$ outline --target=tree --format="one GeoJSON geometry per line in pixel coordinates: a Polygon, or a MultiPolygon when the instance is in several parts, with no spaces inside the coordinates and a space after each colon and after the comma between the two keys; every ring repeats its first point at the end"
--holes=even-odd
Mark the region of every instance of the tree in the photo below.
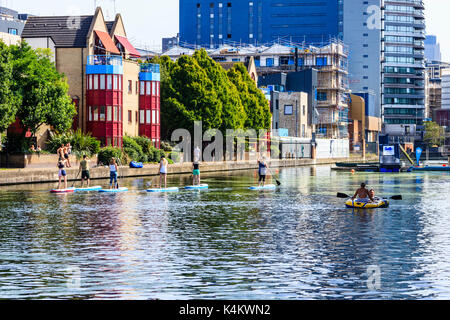
{"type": "Polygon", "coordinates": [[[14,122],[17,110],[18,105],[18,101],[17,96],[13,94],[13,92],[11,88],[13,83],[12,78],[13,66],[11,53],[8,46],[7,46],[0,40],[0,134],[8,128],[10,124],[14,122]]]}
{"type": "Polygon", "coordinates": [[[65,76],[57,71],[54,64],[51,60],[51,52],[48,50],[34,50],[23,41],[21,44],[9,47],[13,58],[13,90],[17,93],[20,104],[17,112],[17,116],[25,130],[24,133],[29,129],[34,137],[41,126],[45,124],[51,126],[58,132],[63,132],[71,127],[76,110],[71,98],[68,94],[68,85],[65,76]]]}
{"type": "Polygon", "coordinates": [[[445,141],[445,133],[444,128],[440,126],[435,122],[425,122],[425,131],[424,140],[427,144],[429,146],[441,146],[445,141]]]}
{"type": "Polygon", "coordinates": [[[268,102],[264,95],[250,76],[246,68],[241,62],[233,66],[228,72],[228,76],[231,81],[236,87],[239,93],[240,98],[246,114],[245,129],[254,129],[257,131],[270,129],[271,121],[271,114],[268,102]]]}

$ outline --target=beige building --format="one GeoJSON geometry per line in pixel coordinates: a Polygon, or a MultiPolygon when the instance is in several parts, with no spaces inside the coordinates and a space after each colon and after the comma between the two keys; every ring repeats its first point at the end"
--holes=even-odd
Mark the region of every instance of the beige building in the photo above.
{"type": "Polygon", "coordinates": [[[76,16],[29,17],[22,34],[23,39],[34,48],[48,48],[53,52],[56,68],[66,75],[69,86],[69,93],[77,108],[77,115],[74,121],[74,128],[80,128],[85,132],[90,132],[96,137],[100,139],[103,145],[121,146],[124,135],[134,136],[145,135],[154,141],[155,146],[160,146],[159,113],[159,68],[141,64],[136,59],[140,57],[139,52],[129,43],[121,14],[117,14],[114,21],[105,21],[102,8],[98,7],[94,15],[76,16]]]}

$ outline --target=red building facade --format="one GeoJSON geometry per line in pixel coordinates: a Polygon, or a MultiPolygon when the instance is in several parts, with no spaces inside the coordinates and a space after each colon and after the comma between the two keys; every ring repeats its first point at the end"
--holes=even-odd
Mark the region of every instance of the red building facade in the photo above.
{"type": "Polygon", "coordinates": [[[160,140],[160,74],[159,65],[153,64],[141,64],[140,74],[139,111],[139,135],[148,137],[153,141],[153,145],[157,148],[160,148],[161,141],[160,140]]]}

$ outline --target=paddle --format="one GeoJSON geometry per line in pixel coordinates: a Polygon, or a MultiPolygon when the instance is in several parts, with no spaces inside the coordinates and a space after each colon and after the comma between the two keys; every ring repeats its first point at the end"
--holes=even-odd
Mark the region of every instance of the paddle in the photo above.
{"type": "MultiPolygon", "coordinates": [[[[341,198],[346,199],[350,198],[352,197],[348,195],[343,193],[338,193],[337,196],[339,198],[341,198]]],[[[397,200],[403,200],[402,195],[394,195],[396,196],[392,196],[388,199],[397,200]]]]}
{"type": "Polygon", "coordinates": [[[76,182],[81,171],[80,170],[77,174],[76,178],[73,183],[72,185],[72,189],[73,188],[76,182]]]}
{"type": "Polygon", "coordinates": [[[275,177],[273,173],[270,168],[268,168],[270,173],[271,173],[272,176],[275,180],[278,186],[281,186],[281,182],[277,179],[275,177]]]}

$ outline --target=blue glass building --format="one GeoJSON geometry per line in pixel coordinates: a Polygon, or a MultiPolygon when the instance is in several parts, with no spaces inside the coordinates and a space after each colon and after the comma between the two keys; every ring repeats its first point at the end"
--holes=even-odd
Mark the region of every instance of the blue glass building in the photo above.
{"type": "Polygon", "coordinates": [[[250,0],[246,1],[240,0],[180,0],[180,43],[184,45],[188,44],[205,47],[215,47],[225,44],[233,44],[237,43],[259,45],[278,40],[283,41],[290,41],[300,43],[321,43],[332,38],[343,38],[343,0],[250,0]]]}

